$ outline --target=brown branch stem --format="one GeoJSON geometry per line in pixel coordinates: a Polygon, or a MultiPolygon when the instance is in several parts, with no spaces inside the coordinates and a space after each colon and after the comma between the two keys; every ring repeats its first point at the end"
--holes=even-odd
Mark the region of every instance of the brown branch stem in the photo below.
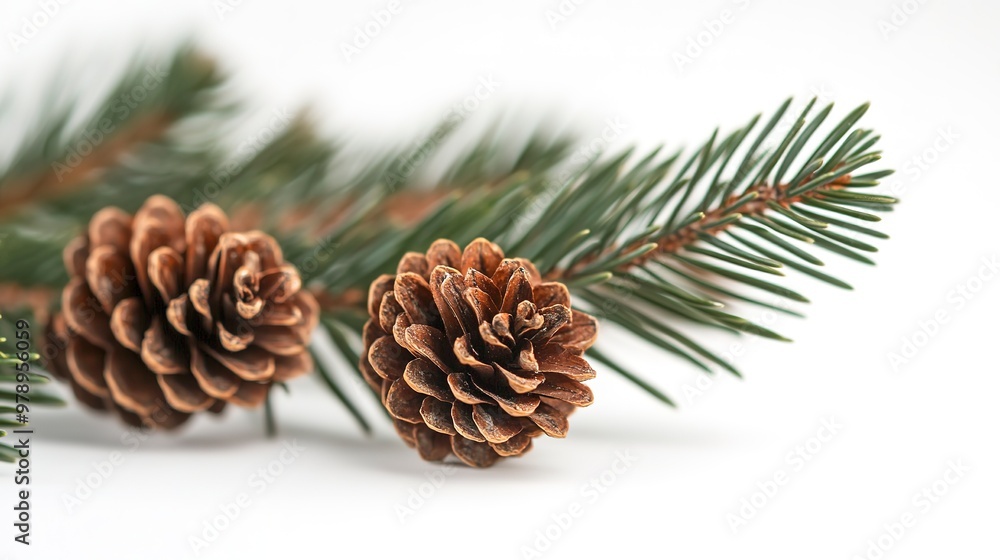
{"type": "MultiPolygon", "coordinates": [[[[787,194],[791,186],[785,183],[775,186],[764,184],[752,185],[740,193],[734,193],[714,209],[707,211],[702,218],[675,231],[658,240],[655,249],[621,265],[617,270],[622,273],[666,255],[675,254],[697,241],[702,234],[715,236],[732,226],[734,222],[723,223],[713,226],[711,224],[720,222],[726,215],[739,214],[745,217],[763,215],[769,208],[769,203],[776,203],[786,208],[806,198],[822,199],[822,194],[815,192],[819,189],[841,189],[850,182],[851,176],[846,175],[809,192],[794,197],[787,194]],[[758,195],[734,208],[730,207],[750,192],[758,195]]],[[[550,279],[560,280],[571,278],[574,273],[604,255],[600,254],[581,261],[564,271],[556,270],[549,274],[550,279]]],[[[626,249],[623,253],[636,249],[651,241],[647,239],[638,241],[626,249]]],[[[811,175],[802,180],[803,184],[812,179],[811,175]]]]}
{"type": "Polygon", "coordinates": [[[93,148],[90,154],[82,157],[79,163],[71,165],[67,162],[51,162],[50,168],[31,175],[12,178],[0,186],[0,217],[14,214],[24,206],[66,195],[97,182],[106,170],[119,162],[123,156],[133,151],[137,145],[160,139],[176,120],[174,116],[164,111],[155,111],[141,117],[129,126],[115,133],[93,148]],[[59,164],[66,169],[57,168],[59,164]]]}

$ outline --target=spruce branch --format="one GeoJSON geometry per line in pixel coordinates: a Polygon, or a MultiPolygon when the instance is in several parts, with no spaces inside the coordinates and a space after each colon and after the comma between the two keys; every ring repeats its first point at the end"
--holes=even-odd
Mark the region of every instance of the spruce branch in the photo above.
{"type": "MultiPolygon", "coordinates": [[[[124,158],[144,144],[161,141],[181,119],[217,109],[210,93],[223,81],[213,62],[189,47],[181,47],[169,60],[159,60],[154,57],[138,59],[132,63],[118,83],[105,94],[92,114],[82,119],[74,98],[68,105],[43,107],[46,116],[39,118],[40,127],[21,143],[19,151],[11,156],[6,167],[0,166],[0,216],[9,216],[19,212],[22,206],[37,204],[76,192],[99,183],[106,171],[121,163],[124,158]]],[[[61,89],[59,85],[52,83],[51,91],[61,89]]]]}
{"type": "MultiPolygon", "coordinates": [[[[759,117],[718,142],[718,131],[668,180],[661,180],[677,159],[674,155],[653,172],[651,154],[629,169],[625,165],[629,151],[590,171],[583,181],[565,187],[566,196],[551,205],[547,214],[560,215],[564,224],[588,224],[591,231],[545,275],[579,288],[590,312],[624,327],[653,345],[709,371],[712,365],[740,375],[732,364],[682,333],[684,323],[710,326],[732,333],[744,332],[778,340],[787,338],[726,310],[733,299],[795,314],[787,305],[770,303],[751,293],[761,292],[780,299],[806,303],[808,298],[779,283],[787,268],[849,290],[852,286],[818,269],[823,263],[812,251],[820,248],[868,264],[874,263],[862,253],[876,252],[876,247],[857,238],[859,234],[877,238],[888,237],[860,223],[880,221],[878,213],[891,210],[896,198],[859,191],[873,187],[889,170],[858,174],[860,169],[878,160],[881,153],[872,149],[877,139],[868,129],[850,130],[867,109],[866,104],[851,112],[802,158],[832,106],[809,118],[814,101],[809,103],[775,147],[763,149],[790,104],[788,99],[750,141],[759,117]],[[740,161],[729,179],[725,173],[734,161],[740,161]],[[605,234],[596,240],[593,231],[605,234]]],[[[538,226],[533,234],[541,239],[548,233],[538,226]]],[[[559,235],[567,236],[572,229],[561,229],[559,235]]]]}
{"type": "Polygon", "coordinates": [[[94,182],[99,179],[101,172],[117,163],[138,145],[161,138],[170,127],[174,120],[168,115],[163,113],[152,113],[142,117],[140,121],[130,124],[126,129],[116,132],[95,149],[81,164],[74,167],[63,166],[41,171],[29,176],[8,178],[0,187],[0,216],[14,213],[23,205],[48,200],[84,187],[87,182],[94,182]]]}
{"type": "MultiPolygon", "coordinates": [[[[872,131],[852,128],[868,108],[866,104],[852,111],[817,141],[815,135],[832,110],[832,104],[811,116],[814,99],[776,141],[778,125],[791,104],[790,98],[759,128],[760,116],[721,140],[718,131],[685,161],[680,151],[663,157],[659,148],[637,158],[632,148],[572,170],[557,158],[537,157],[546,164],[477,182],[489,188],[433,192],[437,202],[418,219],[374,229],[371,223],[400,203],[398,197],[421,193],[398,183],[361,218],[345,227],[335,236],[342,259],[336,259],[312,277],[327,293],[328,327],[360,331],[367,279],[390,272],[405,251],[422,249],[441,236],[463,243],[482,235],[510,247],[509,253],[533,260],[548,279],[566,282],[586,311],[625,328],[629,333],[710,373],[713,366],[740,375],[732,364],[685,333],[689,325],[705,325],[733,334],[747,333],[782,341],[788,338],[728,310],[734,301],[751,303],[792,315],[802,316],[780,299],[807,303],[807,298],[779,282],[789,268],[846,290],[851,285],[820,270],[824,263],[812,253],[817,247],[867,264],[873,262],[863,254],[877,249],[857,236],[887,237],[860,223],[878,221],[877,214],[891,209],[895,198],[859,191],[875,186],[889,171],[861,172],[862,168],[880,159],[872,131]]],[[[599,360],[663,402],[673,402],[651,384],[601,351],[599,360]]],[[[565,155],[569,145],[535,136],[529,144],[565,155]]]]}
{"type": "MultiPolygon", "coordinates": [[[[848,290],[850,285],[824,271],[820,250],[871,265],[872,240],[887,238],[872,226],[897,200],[871,191],[890,171],[866,169],[879,158],[877,134],[855,126],[868,107],[863,105],[832,126],[825,126],[832,104],[814,112],[815,99],[789,120],[790,98],[765,120],[759,115],[728,135],[717,130],[693,152],[628,149],[573,166],[574,137],[537,130],[527,137],[496,125],[473,141],[454,139],[466,124],[448,118],[407,147],[360,154],[343,149],[347,142],[318,136],[304,112],[292,118],[266,144],[247,154],[225,149],[246,113],[220,93],[223,82],[212,64],[185,47],[173,59],[162,90],[131,112],[85,161],[53,183],[52,174],[87,128],[70,128],[68,122],[98,123],[121,94],[135,87],[142,73],[130,72],[92,115],[82,119],[69,109],[61,110],[0,167],[0,239],[0,283],[38,289],[65,283],[60,250],[109,199],[130,213],[152,194],[167,194],[189,211],[206,201],[221,205],[238,225],[263,229],[275,236],[323,307],[321,326],[344,363],[323,363],[318,375],[365,430],[369,425],[330,372],[336,366],[357,364],[368,284],[381,273],[392,273],[405,252],[423,250],[440,237],[463,244],[482,236],[500,243],[509,255],[531,259],[545,277],[565,283],[582,309],[705,371],[721,368],[738,375],[735,367],[687,332],[693,325],[787,341],[783,336],[732,311],[735,303],[750,303],[791,315],[801,315],[787,302],[807,302],[806,297],[781,282],[789,269],[848,290]],[[445,155],[458,141],[470,146],[454,156],[445,155]]],[[[594,357],[664,403],[673,403],[655,384],[621,365],[603,348],[594,357]]]]}

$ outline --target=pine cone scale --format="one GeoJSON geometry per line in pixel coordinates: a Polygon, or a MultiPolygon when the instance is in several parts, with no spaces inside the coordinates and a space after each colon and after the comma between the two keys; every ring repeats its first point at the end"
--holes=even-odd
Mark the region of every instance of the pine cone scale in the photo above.
{"type": "Polygon", "coordinates": [[[135,269],[138,286],[149,308],[153,308],[157,302],[155,288],[150,282],[150,258],[153,251],[162,248],[170,248],[179,253],[184,251],[184,217],[178,206],[167,198],[154,196],[150,198],[136,214],[133,220],[132,236],[128,245],[128,253],[135,269]]]}
{"type": "Polygon", "coordinates": [[[481,404],[489,402],[488,397],[480,390],[473,386],[470,376],[465,372],[454,372],[447,375],[447,383],[451,392],[458,401],[470,405],[481,404]]]}
{"type": "Polygon", "coordinates": [[[434,299],[430,287],[425,279],[414,273],[407,272],[397,276],[394,283],[393,290],[396,299],[412,324],[429,324],[435,321],[439,315],[434,303],[434,299]]]}
{"type": "Polygon", "coordinates": [[[438,368],[428,361],[423,359],[413,359],[405,366],[403,377],[407,384],[417,392],[447,403],[453,402],[455,398],[452,392],[447,390],[447,376],[438,368]]]}
{"type": "Polygon", "coordinates": [[[215,360],[202,348],[192,344],[191,351],[192,356],[191,367],[191,372],[203,391],[214,398],[225,401],[232,397],[238,389],[240,384],[240,378],[234,373],[215,360]]]}
{"type": "Polygon", "coordinates": [[[410,388],[404,380],[400,378],[393,381],[389,388],[385,398],[385,405],[394,418],[411,423],[417,423],[421,422],[422,418],[420,414],[420,409],[424,396],[410,388]]]}
{"type": "Polygon", "coordinates": [[[141,416],[151,415],[158,408],[158,404],[164,397],[154,375],[132,375],[137,371],[143,371],[144,365],[136,354],[125,349],[114,348],[105,355],[104,366],[104,378],[115,402],[141,416]]]}
{"type": "Polygon", "coordinates": [[[529,416],[535,412],[541,402],[539,396],[532,394],[519,394],[513,393],[509,395],[505,395],[498,392],[491,392],[484,388],[477,386],[478,390],[486,394],[490,397],[508,414],[515,417],[520,417],[529,416]]]}
{"type": "Polygon", "coordinates": [[[221,236],[231,228],[228,218],[217,206],[205,205],[195,210],[189,215],[185,224],[185,239],[186,243],[185,264],[185,283],[189,284],[200,278],[206,278],[208,269],[208,260],[212,252],[219,243],[221,236]]]}
{"type": "Polygon", "coordinates": [[[409,361],[404,353],[404,349],[390,336],[385,335],[376,340],[370,347],[367,354],[367,360],[378,375],[383,379],[392,381],[400,377],[409,361]]]}
{"type": "Polygon", "coordinates": [[[543,350],[542,355],[535,356],[538,361],[538,369],[545,373],[552,372],[561,374],[571,379],[578,381],[584,381],[592,379],[596,376],[596,373],[584,359],[576,355],[563,352],[551,351],[551,352],[543,350]]]}
{"type": "Polygon", "coordinates": [[[591,389],[580,382],[553,372],[547,372],[544,374],[545,382],[536,387],[533,391],[535,394],[559,400],[577,406],[588,406],[593,403],[593,394],[591,389]]]}
{"type": "Polygon", "coordinates": [[[502,364],[511,363],[513,356],[513,352],[508,344],[505,344],[499,337],[490,324],[484,321],[479,326],[479,334],[484,354],[484,359],[488,359],[493,363],[495,367],[503,368],[502,364]]]}
{"type": "Polygon", "coordinates": [[[247,408],[254,408],[261,405],[265,400],[270,389],[269,385],[258,383],[240,383],[237,391],[228,401],[232,403],[247,408]]]}
{"type": "Polygon", "coordinates": [[[88,226],[85,241],[92,247],[98,247],[106,245],[114,247],[127,253],[132,232],[133,217],[113,206],[99,210],[92,218],[88,226]]]}
{"type": "MultiPolygon", "coordinates": [[[[394,333],[399,318],[406,317],[401,306],[397,302],[392,291],[383,294],[382,301],[379,307],[379,312],[376,316],[379,325],[384,333],[394,333]]],[[[402,346],[406,344],[405,340],[405,336],[396,336],[396,342],[402,346]]],[[[400,330],[404,332],[407,325],[401,325],[400,330]]]]}
{"type": "Polygon", "coordinates": [[[520,433],[504,442],[498,443],[491,446],[496,453],[502,457],[516,456],[522,454],[527,451],[531,444],[531,436],[524,433],[520,433]]]}
{"type": "Polygon", "coordinates": [[[170,375],[158,375],[157,380],[168,404],[179,411],[189,413],[199,412],[208,409],[216,400],[202,390],[197,380],[192,376],[170,375]]]}
{"type": "Polygon", "coordinates": [[[141,298],[137,296],[120,301],[112,313],[109,325],[115,340],[121,345],[134,352],[140,352],[146,327],[149,323],[149,318],[146,312],[141,298]]]}
{"type": "Polygon", "coordinates": [[[524,425],[511,416],[502,413],[498,407],[485,404],[473,405],[473,418],[474,422],[486,441],[490,443],[503,443],[522,431],[524,425]]]}
{"type": "Polygon", "coordinates": [[[295,378],[307,373],[313,369],[313,362],[309,352],[304,352],[291,356],[275,356],[275,370],[272,379],[273,382],[278,383],[287,381],[295,378]]]}
{"type": "Polygon", "coordinates": [[[106,349],[114,338],[109,325],[110,319],[100,306],[96,305],[97,299],[91,294],[90,289],[82,278],[77,277],[71,280],[64,290],[62,296],[62,306],[68,327],[94,345],[106,349]]]}
{"type": "Polygon", "coordinates": [[[428,396],[423,399],[420,407],[419,412],[422,419],[425,424],[434,431],[448,435],[453,435],[457,434],[452,417],[452,406],[449,402],[440,400],[432,396],[428,396]]]}
{"type": "Polygon", "coordinates": [[[280,356],[289,356],[298,354],[306,351],[307,334],[305,329],[290,326],[272,325],[262,325],[256,327],[253,342],[254,346],[280,356]]]}
{"type": "Polygon", "coordinates": [[[202,329],[209,332],[213,324],[213,318],[209,300],[209,281],[203,278],[194,281],[189,287],[187,293],[187,300],[191,307],[200,317],[200,325],[202,329]]]}
{"type": "Polygon", "coordinates": [[[482,468],[492,466],[501,456],[489,444],[477,442],[466,438],[451,437],[452,452],[462,461],[471,466],[482,468]]]}
{"type": "Polygon", "coordinates": [[[540,373],[534,373],[528,369],[515,372],[507,369],[495,362],[494,366],[505,379],[508,385],[517,393],[522,394],[534,392],[545,380],[546,376],[540,373]]]}
{"type": "Polygon", "coordinates": [[[566,349],[571,352],[581,353],[594,344],[597,338],[597,321],[591,316],[572,309],[571,322],[574,327],[573,329],[560,331],[551,336],[550,341],[566,349]]]}
{"type": "Polygon", "coordinates": [[[227,369],[242,379],[250,381],[260,381],[268,379],[274,375],[276,368],[276,358],[263,348],[253,346],[239,352],[220,352],[207,345],[200,348],[227,369]]]}
{"type": "Polygon", "coordinates": [[[188,370],[190,359],[185,347],[175,344],[170,333],[166,332],[165,325],[166,321],[159,316],[154,316],[143,337],[140,348],[140,355],[142,360],[153,373],[166,375],[183,373],[188,370]]]}
{"type": "Polygon", "coordinates": [[[448,339],[443,332],[436,328],[421,324],[413,324],[405,329],[406,347],[418,357],[422,357],[428,360],[443,372],[456,370],[458,362],[451,350],[448,339]]]}
{"type": "Polygon", "coordinates": [[[103,376],[104,352],[100,347],[92,345],[82,337],[77,337],[70,340],[66,355],[67,366],[73,378],[78,384],[91,393],[102,398],[110,395],[108,386],[103,376]]]}
{"type": "Polygon", "coordinates": [[[457,433],[464,438],[477,442],[484,443],[486,440],[479,430],[474,419],[472,406],[465,403],[456,402],[452,406],[452,415],[453,425],[457,433]]]}
{"type": "Polygon", "coordinates": [[[473,348],[468,335],[463,335],[455,339],[452,350],[459,363],[469,370],[480,375],[491,375],[493,372],[493,367],[479,359],[478,354],[473,348]]]}
{"type": "Polygon", "coordinates": [[[116,248],[110,245],[102,245],[91,252],[85,263],[86,274],[85,279],[91,293],[100,304],[104,312],[110,315],[120,301],[135,295],[134,284],[126,280],[134,277],[134,270],[123,254],[116,248]]]}
{"type": "Polygon", "coordinates": [[[556,408],[545,403],[541,403],[529,417],[534,424],[548,435],[552,437],[562,438],[566,436],[568,429],[568,424],[566,415],[562,413],[556,408]]]}

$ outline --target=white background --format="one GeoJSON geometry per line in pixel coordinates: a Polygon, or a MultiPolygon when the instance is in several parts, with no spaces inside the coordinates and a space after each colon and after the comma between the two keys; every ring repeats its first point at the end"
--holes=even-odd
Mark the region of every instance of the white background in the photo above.
{"type": "MultiPolygon", "coordinates": [[[[1000,4],[985,1],[897,0],[814,2],[767,0],[670,3],[627,1],[570,3],[555,2],[402,1],[399,12],[349,61],[342,50],[387,2],[245,1],[225,12],[216,1],[120,2],[69,1],[16,52],[9,40],[40,7],[32,1],[5,2],[0,10],[0,74],[5,92],[45,82],[63,59],[96,82],[144,40],[163,46],[188,33],[219,55],[263,111],[314,102],[324,129],[371,142],[407,142],[490,75],[500,85],[479,110],[485,117],[507,110],[577,125],[588,139],[599,135],[607,118],[624,123],[615,145],[695,144],[719,125],[732,130],[758,111],[771,111],[788,95],[837,101],[837,116],[868,99],[874,104],[863,123],[882,133],[886,165],[900,172],[888,180],[904,203],[881,224],[894,239],[882,244],[875,268],[824,255],[833,272],[856,286],[852,293],[792,278],[812,299],[807,320],[774,317],[752,309],[749,316],[795,339],[792,345],[745,338],[742,349],[729,349],[734,340],[711,334],[712,347],[732,355],[747,379],[699,376],[689,367],[606,328],[605,344],[679,400],[680,410],[666,409],[609,371],[592,382],[598,403],[574,416],[568,440],[539,440],[529,455],[483,471],[423,464],[367,406],[378,427],[372,440],[359,435],[347,414],[310,378],[294,382],[292,397],[278,395],[279,439],[262,439],[259,414],[234,411],[219,419],[200,418],[178,435],[154,435],[133,450],[120,426],[75,407],[36,417],[32,454],[32,543],[30,548],[13,544],[13,482],[0,482],[0,558],[178,559],[193,556],[190,539],[242,492],[251,502],[200,554],[205,558],[523,558],[527,547],[545,546],[545,558],[618,557],[848,559],[869,554],[870,541],[881,539],[885,558],[996,558],[1000,469],[997,348],[1000,275],[982,266],[1000,253],[995,219],[1000,196],[996,179],[1000,4]],[[250,476],[273,462],[291,440],[304,449],[263,492],[250,476]],[[101,485],[73,508],[65,504],[89,477],[101,485]],[[896,368],[890,360],[908,340],[921,346],[896,368]],[[619,452],[637,458],[622,474],[608,475],[619,452]],[[745,500],[760,505],[745,524],[732,525],[745,500]],[[886,530],[908,512],[916,522],[890,538],[886,530]],[[840,426],[827,442],[812,441],[829,419],[840,426]],[[767,499],[756,493],[777,475],[784,483],[767,499]],[[942,482],[951,462],[969,467],[961,477],[942,482]],[[575,504],[579,513],[565,529],[552,528],[575,504]],[[927,488],[946,492],[932,503],[913,497],[927,488]],[[95,473],[117,452],[121,459],[107,477],[95,473]],[[590,481],[603,475],[606,484],[596,498],[590,481]],[[808,462],[788,456],[808,447],[808,462]]],[[[0,121],[6,146],[23,131],[3,115],[0,121]]]]}

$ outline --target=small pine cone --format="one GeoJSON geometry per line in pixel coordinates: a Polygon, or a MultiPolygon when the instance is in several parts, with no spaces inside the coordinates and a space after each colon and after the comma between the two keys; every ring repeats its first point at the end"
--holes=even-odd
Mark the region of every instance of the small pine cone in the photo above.
{"type": "Polygon", "coordinates": [[[527,260],[506,258],[498,246],[480,237],[462,251],[450,240],[437,240],[425,254],[407,253],[400,261],[396,275],[382,275],[369,287],[369,318],[362,334],[366,351],[359,364],[366,381],[379,393],[401,437],[426,460],[442,460],[451,452],[471,467],[489,467],[501,457],[522,455],[531,448],[533,438],[543,433],[555,437],[565,437],[568,427],[567,417],[576,407],[591,405],[594,394],[582,383],[596,374],[581,354],[597,339],[597,324],[593,316],[571,309],[568,288],[559,282],[543,282],[534,265],[527,260]]]}
{"type": "Polygon", "coordinates": [[[285,262],[275,239],[259,231],[231,233],[227,217],[217,206],[207,203],[186,217],[174,201],[162,196],[152,196],[133,217],[116,208],[104,208],[91,219],[87,233],[73,240],[63,253],[70,280],[62,294],[62,309],[47,326],[48,345],[44,353],[50,370],[70,383],[77,398],[91,408],[116,411],[128,424],[171,429],[180,425],[195,411],[220,412],[227,402],[251,408],[261,404],[272,385],[311,371],[312,362],[306,346],[318,320],[318,306],[312,295],[302,289],[298,270],[285,262]]]}

